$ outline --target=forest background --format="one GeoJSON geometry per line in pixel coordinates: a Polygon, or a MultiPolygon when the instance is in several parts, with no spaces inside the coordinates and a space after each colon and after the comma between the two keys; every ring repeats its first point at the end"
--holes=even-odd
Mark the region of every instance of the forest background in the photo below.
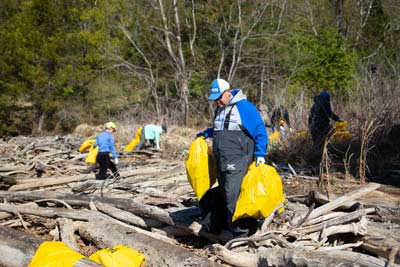
{"type": "Polygon", "coordinates": [[[334,111],[354,128],[360,130],[372,121],[389,130],[399,120],[400,104],[400,2],[396,0],[258,0],[251,1],[231,0],[134,0],[1,0],[0,5],[0,135],[59,133],[71,132],[80,123],[99,124],[109,120],[127,123],[160,123],[197,128],[209,125],[214,108],[207,98],[210,82],[217,77],[227,79],[235,88],[242,88],[249,99],[258,106],[266,105],[270,111],[276,105],[283,104],[289,109],[293,127],[298,130],[307,128],[306,122],[313,95],[326,88],[332,95],[334,111]]]}

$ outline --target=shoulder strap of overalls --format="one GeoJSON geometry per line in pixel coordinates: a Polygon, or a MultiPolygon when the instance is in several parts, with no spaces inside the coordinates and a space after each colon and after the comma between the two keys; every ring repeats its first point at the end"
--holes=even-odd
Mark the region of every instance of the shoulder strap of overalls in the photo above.
{"type": "Polygon", "coordinates": [[[227,130],[228,130],[229,126],[230,118],[232,110],[235,105],[236,104],[233,104],[230,109],[226,116],[225,115],[224,128],[222,129],[227,130]]]}

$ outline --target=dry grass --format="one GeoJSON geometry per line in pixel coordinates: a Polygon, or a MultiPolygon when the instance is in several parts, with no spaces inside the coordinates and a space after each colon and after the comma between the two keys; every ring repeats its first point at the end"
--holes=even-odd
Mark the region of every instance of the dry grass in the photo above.
{"type": "Polygon", "coordinates": [[[94,137],[102,131],[104,130],[104,126],[102,125],[94,126],[87,124],[80,124],[75,128],[74,133],[75,135],[79,135],[84,137],[88,139],[94,137]]]}
{"type": "MultiPolygon", "coordinates": [[[[173,125],[168,127],[168,132],[161,135],[161,151],[162,157],[170,159],[184,159],[189,148],[195,137],[198,130],[173,125]]],[[[118,152],[122,152],[125,147],[135,136],[137,130],[144,125],[119,122],[117,122],[117,130],[115,134],[116,148],[118,152]]],[[[93,138],[104,129],[102,125],[96,126],[91,126],[87,124],[81,124],[75,129],[74,134],[82,136],[85,139],[93,138]]]]}

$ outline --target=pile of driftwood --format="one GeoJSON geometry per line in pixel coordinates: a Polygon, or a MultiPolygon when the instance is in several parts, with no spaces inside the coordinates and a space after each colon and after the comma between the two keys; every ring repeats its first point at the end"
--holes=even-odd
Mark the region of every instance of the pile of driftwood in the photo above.
{"type": "MultiPolygon", "coordinates": [[[[251,237],[233,239],[228,233],[214,235],[207,232],[199,225],[200,212],[196,205],[195,196],[187,180],[183,162],[159,159],[157,152],[148,151],[120,154],[120,178],[112,177],[104,181],[95,181],[93,172],[85,173],[88,167],[83,161],[85,155],[77,152],[82,139],[74,137],[19,138],[3,141],[0,145],[2,153],[0,175],[5,190],[0,191],[0,253],[0,266],[27,266],[39,245],[46,240],[61,240],[73,249],[87,256],[101,248],[122,244],[142,252],[146,257],[146,266],[400,266],[400,219],[399,208],[363,205],[357,200],[380,187],[378,184],[368,184],[340,197],[327,198],[324,194],[312,191],[307,195],[289,196],[283,214],[273,214],[260,223],[259,230],[251,237]],[[37,173],[37,166],[42,166],[42,176],[37,173]]],[[[102,266],[85,259],[78,262],[75,266],[102,266]]]]}

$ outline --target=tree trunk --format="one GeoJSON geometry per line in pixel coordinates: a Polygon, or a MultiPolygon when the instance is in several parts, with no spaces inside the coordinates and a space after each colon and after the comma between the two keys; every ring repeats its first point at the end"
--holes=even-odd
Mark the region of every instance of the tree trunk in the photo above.
{"type": "Polygon", "coordinates": [[[335,3],[336,18],[336,22],[337,28],[339,33],[345,34],[343,27],[344,13],[344,0],[336,0],[335,3]]]}

